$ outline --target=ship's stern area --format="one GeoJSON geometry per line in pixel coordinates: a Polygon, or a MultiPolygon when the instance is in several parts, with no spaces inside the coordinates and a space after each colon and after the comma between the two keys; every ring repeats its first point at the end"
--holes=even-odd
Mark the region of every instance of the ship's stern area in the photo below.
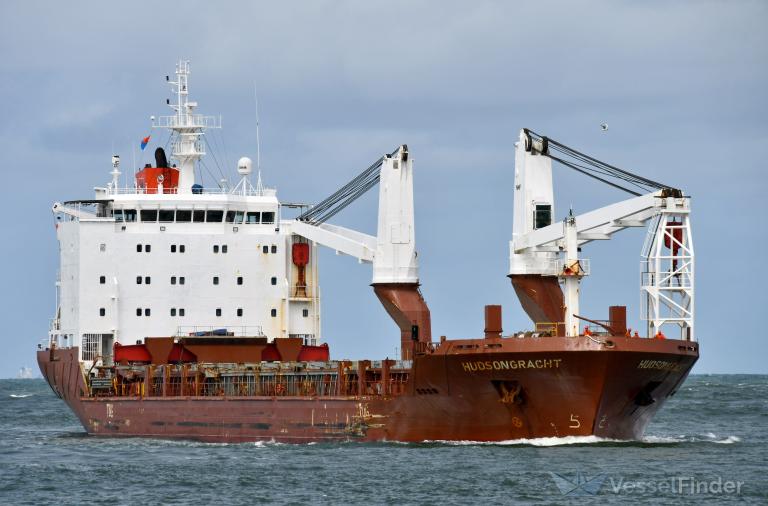
{"type": "Polygon", "coordinates": [[[699,356],[698,342],[621,337],[579,337],[505,338],[443,341],[432,353],[415,358],[413,396],[395,398],[388,428],[387,438],[399,440],[452,440],[493,441],[548,437],[589,436],[623,440],[639,439],[656,413],[680,388],[699,356]]]}

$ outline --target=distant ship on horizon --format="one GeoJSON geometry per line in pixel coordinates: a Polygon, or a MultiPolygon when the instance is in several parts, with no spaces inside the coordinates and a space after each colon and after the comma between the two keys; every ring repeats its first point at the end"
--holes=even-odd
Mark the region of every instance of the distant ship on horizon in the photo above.
{"type": "Polygon", "coordinates": [[[24,366],[19,369],[18,375],[17,373],[16,379],[32,379],[34,378],[33,369],[29,367],[24,366]]]}

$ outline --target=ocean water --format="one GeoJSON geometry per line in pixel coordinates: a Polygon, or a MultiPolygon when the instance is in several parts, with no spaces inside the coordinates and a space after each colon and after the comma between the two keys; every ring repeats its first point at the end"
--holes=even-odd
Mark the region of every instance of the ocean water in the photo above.
{"type": "Polygon", "coordinates": [[[108,439],[87,436],[67,407],[53,395],[43,380],[0,380],[0,504],[78,504],[101,505],[172,504],[470,504],[663,504],[740,503],[768,504],[768,375],[693,375],[658,415],[641,441],[613,441],[594,438],[550,438],[486,444],[471,442],[445,442],[360,444],[356,443],[288,445],[274,443],[212,444],[144,439],[108,439]]]}

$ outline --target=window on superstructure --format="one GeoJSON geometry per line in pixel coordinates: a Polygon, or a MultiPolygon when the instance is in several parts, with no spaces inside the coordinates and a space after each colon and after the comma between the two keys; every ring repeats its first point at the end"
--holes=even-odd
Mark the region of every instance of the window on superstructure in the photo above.
{"type": "Polygon", "coordinates": [[[552,221],[551,205],[547,204],[538,204],[535,206],[534,217],[534,228],[537,229],[545,227],[550,225],[552,221]]]}
{"type": "Polygon", "coordinates": [[[147,276],[144,279],[144,283],[148,285],[151,284],[151,277],[147,276]]]}
{"type": "Polygon", "coordinates": [[[273,212],[262,212],[262,216],[261,223],[270,224],[274,223],[275,219],[275,213],[273,212]]]}
{"type": "Polygon", "coordinates": [[[235,219],[235,211],[227,211],[226,216],[226,222],[229,223],[234,223],[235,219]]]}
{"type": "Polygon", "coordinates": [[[137,276],[136,279],[136,284],[142,284],[142,278],[143,280],[142,276],[137,276]]]}
{"type": "Polygon", "coordinates": [[[270,281],[272,286],[277,284],[277,278],[273,276],[270,281]]]}
{"type": "Polygon", "coordinates": [[[214,285],[218,285],[219,283],[219,278],[218,276],[214,276],[213,279],[213,283],[214,285]]]}
{"type": "Polygon", "coordinates": [[[271,248],[271,252],[274,254],[278,253],[277,252],[277,247],[276,245],[272,245],[271,248]]]}
{"type": "Polygon", "coordinates": [[[213,245],[213,253],[219,253],[219,245],[213,245]]]}
{"type": "Polygon", "coordinates": [[[175,244],[171,244],[173,245],[170,245],[170,251],[171,253],[175,253],[177,249],[177,246],[175,244]]]}
{"type": "Polygon", "coordinates": [[[177,210],[176,213],[176,221],[177,223],[182,222],[191,222],[192,218],[192,211],[190,210],[177,210]]]}
{"type": "Polygon", "coordinates": [[[105,308],[100,308],[99,310],[99,314],[102,318],[103,317],[106,315],[106,311],[105,308]]]}
{"type": "Polygon", "coordinates": [[[208,222],[222,222],[223,216],[223,211],[219,210],[209,210],[207,211],[206,220],[208,222]]]}
{"type": "Polygon", "coordinates": [[[159,213],[159,221],[164,223],[173,222],[174,220],[175,211],[173,210],[160,210],[159,213]]]}
{"type": "Polygon", "coordinates": [[[145,308],[144,311],[144,315],[145,317],[149,317],[151,315],[151,311],[150,308],[145,308]]]}
{"type": "Polygon", "coordinates": [[[239,285],[243,285],[243,278],[242,276],[238,276],[236,280],[238,286],[239,285]]]}
{"type": "Polygon", "coordinates": [[[136,247],[136,251],[138,252],[142,252],[142,244],[137,244],[136,247]]]}
{"type": "Polygon", "coordinates": [[[145,252],[149,253],[150,251],[151,253],[151,245],[147,244],[144,247],[145,252]]]}
{"type": "Polygon", "coordinates": [[[228,246],[226,245],[222,245],[221,248],[222,253],[227,253],[228,249],[228,246]]]}
{"type": "Polygon", "coordinates": [[[122,222],[124,221],[123,216],[123,210],[119,209],[115,209],[114,211],[113,209],[113,215],[115,222],[122,222]]]}
{"type": "Polygon", "coordinates": [[[157,210],[141,210],[140,213],[140,217],[142,222],[157,222],[157,218],[158,212],[157,210]]]}
{"type": "Polygon", "coordinates": [[[193,222],[199,223],[201,222],[205,222],[205,211],[203,210],[194,210],[193,213],[193,222]]]}
{"type": "Polygon", "coordinates": [[[184,285],[185,283],[185,277],[183,276],[182,275],[179,279],[179,283],[180,285],[184,285]]]}
{"type": "Polygon", "coordinates": [[[222,312],[221,308],[217,308],[215,312],[215,313],[217,317],[221,317],[222,316],[222,312]]]}
{"type": "Polygon", "coordinates": [[[242,317],[243,315],[243,310],[242,308],[238,308],[237,311],[237,315],[238,317],[242,317]]]}
{"type": "Polygon", "coordinates": [[[244,216],[244,212],[242,211],[236,211],[234,224],[242,224],[243,222],[244,216]]]}
{"type": "Polygon", "coordinates": [[[135,209],[127,209],[123,210],[123,218],[125,222],[135,222],[136,220],[137,214],[135,209]]]}
{"type": "Polygon", "coordinates": [[[170,280],[171,285],[175,285],[177,280],[176,276],[172,276],[170,280]]]}
{"type": "Polygon", "coordinates": [[[185,310],[184,308],[180,308],[179,311],[179,316],[181,317],[185,316],[185,310]]]}
{"type": "Polygon", "coordinates": [[[276,317],[277,315],[277,310],[273,308],[272,310],[271,308],[271,315],[272,317],[276,317]]]}
{"type": "Polygon", "coordinates": [[[142,310],[141,308],[137,308],[136,311],[136,316],[141,316],[142,314],[142,310]]]}
{"type": "Polygon", "coordinates": [[[262,248],[262,250],[264,254],[268,254],[269,252],[269,247],[268,245],[264,245],[262,248]]]}
{"type": "Polygon", "coordinates": [[[309,315],[309,310],[307,309],[303,309],[302,312],[303,317],[308,317],[309,315]]]}
{"type": "Polygon", "coordinates": [[[106,245],[105,243],[101,243],[99,247],[101,253],[106,251],[106,245]]]}
{"type": "Polygon", "coordinates": [[[105,284],[106,280],[106,277],[102,275],[101,277],[100,275],[99,282],[101,284],[105,284]]]}
{"type": "Polygon", "coordinates": [[[170,311],[170,315],[171,317],[175,317],[177,312],[176,308],[171,308],[170,311]]]}
{"type": "Polygon", "coordinates": [[[248,212],[246,216],[246,221],[245,219],[246,224],[256,224],[260,223],[260,219],[261,213],[259,212],[248,212]]]}
{"type": "Polygon", "coordinates": [[[184,253],[185,251],[185,245],[179,245],[179,249],[180,253],[184,253]]]}

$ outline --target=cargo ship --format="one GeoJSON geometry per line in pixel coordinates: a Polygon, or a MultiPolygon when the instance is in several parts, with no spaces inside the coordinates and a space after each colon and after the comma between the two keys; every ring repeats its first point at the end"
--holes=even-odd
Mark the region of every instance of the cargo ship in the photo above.
{"type": "Polygon", "coordinates": [[[503,332],[501,305],[487,305],[476,336],[464,339],[432,338],[430,312],[420,288],[414,223],[413,160],[406,144],[385,154],[329,197],[311,206],[280,202],[276,190],[263,186],[260,167],[244,156],[237,162],[238,183],[222,180],[206,187],[196,176],[208,148],[205,133],[221,127],[221,118],[197,114],[197,103],[189,99],[190,62],[180,61],[170,82],[174,95],[171,115],[152,119],[152,127],[167,134],[170,157],[162,146],[155,149],[154,162],[137,169],[129,183],[121,184],[120,156],[112,156],[111,179],[90,198],[55,203],[52,209],[60,255],[55,314],[47,337],[38,345],[37,364],[52,390],[74,412],[89,435],[119,437],[180,438],[214,442],[416,441],[435,440],[496,441],[546,437],[595,436],[622,440],[640,438],[656,412],[681,387],[700,353],[694,333],[694,260],[689,198],[680,190],[614,167],[525,128],[515,144],[514,211],[508,278],[531,322],[527,332],[503,332]],[[400,335],[400,357],[374,360],[335,360],[321,333],[318,250],[324,246],[372,266],[372,288],[400,335]],[[581,256],[582,247],[629,227],[646,227],[640,278],[642,331],[627,329],[626,306],[610,306],[607,319],[588,318],[579,311],[581,280],[591,272],[590,260],[581,256]],[[629,199],[556,222],[552,176],[553,160],[631,194],[629,199]],[[377,234],[372,235],[330,224],[328,220],[367,191],[379,186],[377,234]]]}

